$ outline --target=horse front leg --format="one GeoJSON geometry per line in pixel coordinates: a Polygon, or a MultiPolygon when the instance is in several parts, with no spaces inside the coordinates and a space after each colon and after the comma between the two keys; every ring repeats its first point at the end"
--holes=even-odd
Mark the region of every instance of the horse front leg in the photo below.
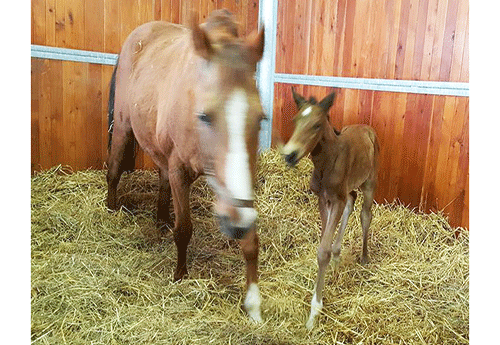
{"type": "Polygon", "coordinates": [[[334,198],[334,200],[325,202],[325,209],[324,213],[326,216],[325,228],[323,230],[322,236],[318,250],[317,258],[318,264],[318,273],[315,285],[314,292],[311,302],[311,306],[310,315],[306,325],[309,330],[313,328],[316,316],[321,312],[323,305],[323,291],[326,271],[332,255],[332,243],[336,228],[346,204],[345,198],[334,198]]]}
{"type": "Polygon", "coordinates": [[[175,219],[175,223],[173,233],[174,239],[177,249],[177,266],[174,275],[174,281],[180,280],[188,273],[186,261],[187,247],[190,241],[192,234],[192,225],[190,217],[190,207],[189,202],[190,186],[193,181],[188,172],[177,164],[169,164],[169,179],[174,207],[175,219]]]}
{"type": "Polygon", "coordinates": [[[242,250],[246,263],[247,277],[247,292],[244,304],[245,309],[251,320],[258,323],[262,323],[261,310],[261,295],[257,284],[258,282],[258,263],[259,241],[255,228],[251,229],[240,242],[240,246],[242,250]]]}

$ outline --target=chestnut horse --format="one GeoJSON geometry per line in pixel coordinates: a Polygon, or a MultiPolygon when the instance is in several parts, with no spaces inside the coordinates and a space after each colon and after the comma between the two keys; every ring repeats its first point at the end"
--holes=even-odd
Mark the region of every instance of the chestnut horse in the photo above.
{"type": "Polygon", "coordinates": [[[258,241],[256,226],[257,213],[254,207],[254,178],[260,123],[264,116],[254,77],[257,62],[261,59],[264,47],[264,31],[256,32],[246,39],[238,37],[236,25],[231,14],[224,9],[213,12],[204,24],[198,25],[194,15],[192,28],[165,22],[150,22],[137,27],[124,42],[114,73],[110,96],[110,115],[112,134],[108,164],[108,209],[117,209],[117,186],[123,171],[133,167],[134,145],[135,141],[150,156],[159,169],[159,192],[157,218],[161,231],[172,226],[169,210],[171,196],[173,201],[175,217],[173,235],[178,254],[174,280],[180,280],[187,274],[186,257],[187,247],[192,235],[189,202],[190,186],[198,176],[205,173],[216,194],[215,210],[223,232],[231,238],[239,239],[247,269],[247,293],[244,305],[251,319],[260,323],[260,293],[257,285],[258,241]]]}
{"type": "Polygon", "coordinates": [[[373,201],[377,177],[379,149],[376,133],[369,125],[353,125],[344,127],[341,132],[336,131],[330,124],[328,118],[328,112],[333,103],[335,91],[318,103],[312,96],[308,101],[292,89],[293,97],[299,110],[295,118],[295,129],[288,143],[281,149],[287,163],[291,166],[296,165],[301,158],[310,153],[314,166],[310,187],[313,192],[319,197],[319,205],[322,224],[322,234],[317,256],[319,268],[313,297],[311,303],[311,310],[309,319],[306,324],[308,330],[313,327],[315,318],[321,310],[323,305],[322,298],[326,269],[333,253],[333,258],[336,270],[340,261],[340,255],[342,238],[357,195],[355,189],[360,188],[363,193],[363,204],[361,212],[361,221],[363,232],[363,251],[361,259],[362,264],[368,263],[368,253],[367,246],[368,232],[372,217],[371,208],[373,201]],[[336,228],[341,218],[340,228],[332,245],[336,228]]]}

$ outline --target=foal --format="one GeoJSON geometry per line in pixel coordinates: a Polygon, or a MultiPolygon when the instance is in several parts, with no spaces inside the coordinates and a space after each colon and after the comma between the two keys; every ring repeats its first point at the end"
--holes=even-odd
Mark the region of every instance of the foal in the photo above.
{"type": "Polygon", "coordinates": [[[308,102],[292,88],[293,97],[299,110],[295,118],[295,130],[287,144],[281,149],[288,166],[295,166],[301,158],[310,153],[314,165],[314,169],[310,185],[311,190],[319,197],[319,206],[322,225],[322,234],[317,256],[319,269],[316,281],[314,294],[312,298],[310,316],[306,324],[307,329],[312,329],[315,317],[320,313],[323,305],[322,300],[326,269],[333,253],[335,270],[339,265],[342,238],[357,195],[355,189],[360,187],[364,197],[361,213],[361,220],[363,232],[363,250],[361,258],[362,265],[368,263],[368,252],[367,247],[368,231],[372,217],[371,208],[373,201],[376,184],[379,149],[376,133],[369,125],[353,125],[344,127],[341,132],[336,131],[328,122],[328,111],[333,103],[335,91],[318,103],[312,96],[308,102]],[[335,241],[332,245],[336,228],[341,218],[342,220],[335,241]]]}

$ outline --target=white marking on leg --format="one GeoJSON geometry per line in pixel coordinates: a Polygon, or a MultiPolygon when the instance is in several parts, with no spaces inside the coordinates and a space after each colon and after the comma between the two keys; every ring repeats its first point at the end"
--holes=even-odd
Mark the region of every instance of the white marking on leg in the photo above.
{"type": "Polygon", "coordinates": [[[310,330],[313,328],[315,319],[317,315],[321,312],[323,305],[322,299],[321,302],[317,300],[316,292],[315,292],[311,301],[311,307],[310,316],[306,324],[306,328],[310,330]]]}
{"type": "MultiPolygon", "coordinates": [[[[251,175],[245,135],[247,115],[249,106],[247,96],[244,90],[240,89],[236,89],[230,96],[225,106],[226,118],[228,129],[228,152],[226,157],[225,172],[226,186],[235,198],[246,200],[254,200],[254,194],[251,175]]],[[[237,226],[244,227],[248,227],[253,224],[257,216],[256,210],[252,208],[237,208],[241,218],[237,226]]]]}
{"type": "Polygon", "coordinates": [[[255,322],[260,323],[262,322],[261,314],[260,310],[261,300],[260,292],[257,283],[251,283],[248,288],[246,297],[244,303],[245,308],[248,314],[250,319],[255,322]]]}

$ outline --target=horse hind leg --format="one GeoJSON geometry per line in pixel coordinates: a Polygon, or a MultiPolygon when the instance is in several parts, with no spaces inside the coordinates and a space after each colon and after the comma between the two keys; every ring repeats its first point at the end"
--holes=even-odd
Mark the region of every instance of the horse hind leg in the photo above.
{"type": "Polygon", "coordinates": [[[133,166],[135,162],[135,140],[132,129],[131,127],[125,125],[121,126],[115,126],[112,134],[110,152],[109,150],[107,179],[108,187],[107,206],[109,210],[117,210],[117,187],[122,174],[126,170],[133,170],[133,166]]]}
{"type": "Polygon", "coordinates": [[[340,264],[340,256],[342,240],[348,223],[348,220],[354,208],[354,204],[357,197],[357,193],[355,191],[351,191],[348,195],[346,204],[342,215],[341,224],[332,247],[333,263],[334,272],[337,270],[340,264]]]}
{"type": "Polygon", "coordinates": [[[159,173],[159,189],[157,209],[157,226],[159,230],[160,236],[164,236],[166,233],[168,228],[173,228],[173,223],[170,214],[170,206],[171,188],[169,183],[168,172],[167,168],[160,168],[159,173]]]}
{"type": "Polygon", "coordinates": [[[369,263],[367,242],[368,242],[369,227],[371,223],[372,217],[372,207],[374,198],[375,182],[373,181],[368,181],[360,187],[363,193],[363,203],[361,212],[360,216],[363,233],[363,240],[362,255],[360,261],[363,266],[369,263]]]}

